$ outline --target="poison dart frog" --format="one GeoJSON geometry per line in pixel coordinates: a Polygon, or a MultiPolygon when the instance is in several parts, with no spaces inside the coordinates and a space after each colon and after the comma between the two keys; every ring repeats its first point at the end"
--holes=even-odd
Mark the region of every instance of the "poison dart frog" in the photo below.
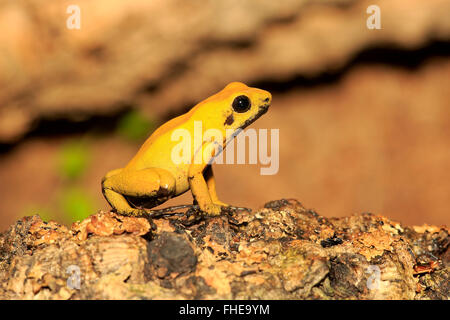
{"type": "Polygon", "coordinates": [[[137,153],[124,168],[116,169],[108,172],[102,180],[102,192],[108,202],[117,213],[124,215],[137,217],[146,215],[147,210],[163,203],[169,199],[181,195],[190,189],[195,201],[203,214],[213,216],[221,214],[222,208],[228,206],[217,198],[215,182],[211,165],[212,159],[218,155],[217,148],[214,144],[220,144],[221,150],[243,129],[252,123],[267,111],[271,103],[272,98],[269,92],[261,89],[249,87],[241,82],[232,82],[220,91],[194,106],[190,111],[167,122],[154,131],[141,147],[137,153]],[[173,139],[173,134],[177,130],[194,134],[195,126],[199,122],[203,131],[210,129],[218,129],[224,138],[219,142],[213,139],[202,141],[196,148],[195,143],[190,144],[189,160],[181,163],[174,161],[174,149],[179,142],[173,139]]]}

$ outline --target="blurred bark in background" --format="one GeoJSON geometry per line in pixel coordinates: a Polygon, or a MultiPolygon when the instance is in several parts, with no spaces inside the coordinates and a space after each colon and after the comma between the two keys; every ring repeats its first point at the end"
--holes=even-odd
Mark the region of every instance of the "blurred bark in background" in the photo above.
{"type": "Polygon", "coordinates": [[[119,1],[14,1],[0,0],[0,140],[3,144],[0,161],[1,229],[5,229],[23,210],[27,203],[50,201],[64,184],[55,172],[53,160],[65,138],[79,138],[81,133],[102,129],[109,134],[90,141],[92,153],[90,166],[81,183],[94,197],[101,208],[107,208],[99,190],[99,181],[106,171],[124,165],[138,147],[114,136],[113,125],[124,110],[135,108],[161,122],[185,110],[232,81],[241,81],[271,90],[274,96],[273,107],[254,127],[280,129],[280,172],[273,176],[260,176],[257,166],[218,166],[219,193],[225,201],[242,205],[254,206],[274,198],[295,197],[327,216],[342,216],[353,212],[374,211],[409,224],[433,223],[442,224],[449,222],[446,206],[450,195],[450,143],[449,78],[450,2],[445,0],[327,1],[290,0],[281,2],[257,0],[244,1],[119,1]],[[81,30],[71,30],[66,27],[67,7],[72,4],[80,5],[81,13],[81,30]],[[381,8],[381,30],[370,30],[366,27],[367,7],[374,4],[381,8]]]}

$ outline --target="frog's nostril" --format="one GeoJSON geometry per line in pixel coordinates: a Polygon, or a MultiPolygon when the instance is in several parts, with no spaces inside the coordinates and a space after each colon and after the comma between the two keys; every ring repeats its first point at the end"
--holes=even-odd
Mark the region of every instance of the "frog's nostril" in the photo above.
{"type": "Polygon", "coordinates": [[[266,102],[266,103],[270,101],[270,99],[268,96],[267,98],[262,101],[265,102],[266,102]]]}

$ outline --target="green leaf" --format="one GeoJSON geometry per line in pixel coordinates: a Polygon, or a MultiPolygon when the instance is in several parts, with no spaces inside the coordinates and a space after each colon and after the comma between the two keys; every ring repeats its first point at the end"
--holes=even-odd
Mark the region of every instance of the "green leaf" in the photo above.
{"type": "Polygon", "coordinates": [[[88,166],[89,160],[89,149],[84,141],[76,140],[71,140],[73,141],[66,142],[61,148],[58,159],[58,164],[60,173],[67,179],[74,180],[80,177],[86,170],[88,166]]]}
{"type": "Polygon", "coordinates": [[[29,216],[38,215],[40,216],[42,220],[47,222],[51,220],[56,220],[57,217],[54,212],[50,209],[46,207],[43,207],[39,205],[35,204],[29,204],[23,211],[23,216],[29,216]]]}
{"type": "Polygon", "coordinates": [[[94,209],[95,207],[94,202],[90,196],[90,195],[80,188],[74,187],[63,190],[60,201],[60,205],[64,214],[64,219],[68,222],[72,222],[85,219],[90,215],[94,213],[94,209]]]}
{"type": "Polygon", "coordinates": [[[129,140],[138,142],[144,140],[155,128],[155,122],[145,117],[142,113],[137,110],[132,110],[127,113],[120,119],[117,127],[117,131],[119,135],[129,140]]]}

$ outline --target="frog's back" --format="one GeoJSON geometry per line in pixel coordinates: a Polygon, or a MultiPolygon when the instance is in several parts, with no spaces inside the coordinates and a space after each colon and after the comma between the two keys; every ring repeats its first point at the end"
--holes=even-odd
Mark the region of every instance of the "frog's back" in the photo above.
{"type": "Polygon", "coordinates": [[[144,143],[136,154],[125,167],[129,169],[141,169],[151,167],[164,167],[164,164],[169,167],[172,163],[171,158],[171,151],[174,145],[178,144],[178,141],[172,141],[171,136],[173,131],[186,125],[187,120],[191,115],[193,108],[191,111],[170,120],[159,127],[158,127],[144,143]]]}

